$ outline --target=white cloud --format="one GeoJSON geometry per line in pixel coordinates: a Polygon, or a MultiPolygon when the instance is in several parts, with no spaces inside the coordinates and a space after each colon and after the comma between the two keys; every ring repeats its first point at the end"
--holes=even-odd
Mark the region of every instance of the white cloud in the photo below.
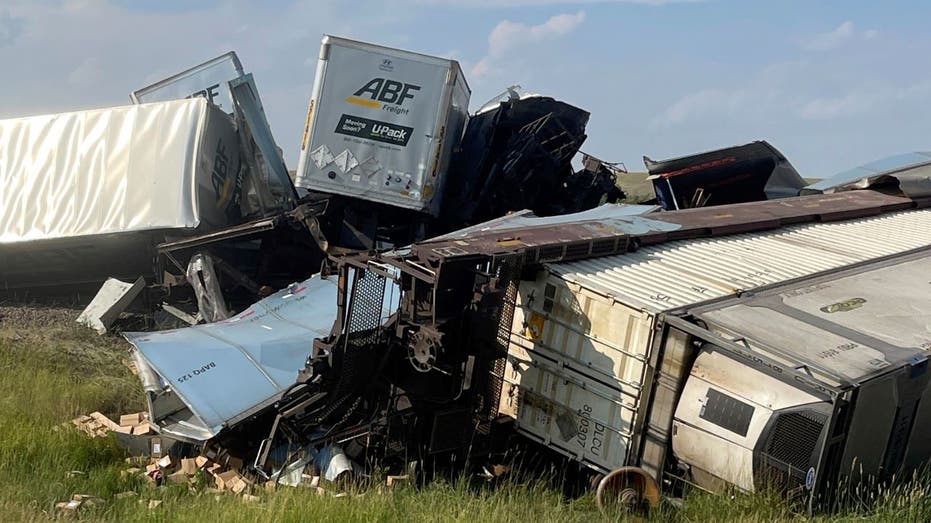
{"type": "Polygon", "coordinates": [[[823,120],[836,118],[842,116],[847,116],[865,112],[874,104],[875,98],[867,93],[861,92],[852,92],[839,97],[817,98],[806,103],[801,108],[799,114],[804,118],[810,120],[823,120]]]}
{"type": "Polygon", "coordinates": [[[502,21],[496,25],[489,35],[488,40],[488,54],[477,62],[471,69],[471,75],[480,78],[490,73],[495,67],[495,62],[505,57],[510,51],[569,34],[584,22],[585,16],[584,10],[574,13],[566,13],[554,15],[544,22],[537,25],[527,25],[523,23],[506,20],[502,21]]]}
{"type": "Polygon", "coordinates": [[[836,28],[830,31],[818,34],[802,40],[801,48],[812,51],[827,51],[839,48],[851,41],[858,39],[864,39],[866,40],[875,39],[879,34],[877,30],[873,29],[862,31],[858,31],[854,23],[848,20],[843,22],[836,28]]]}
{"type": "Polygon", "coordinates": [[[763,85],[754,84],[728,89],[709,88],[685,95],[668,107],[650,122],[650,128],[654,129],[668,127],[694,120],[719,121],[726,119],[752,118],[767,112],[780,103],[780,93],[777,89],[763,85]]]}
{"type": "Polygon", "coordinates": [[[914,101],[921,104],[931,93],[931,81],[923,81],[907,86],[898,86],[886,85],[869,88],[858,88],[842,95],[831,97],[820,97],[810,100],[801,107],[798,115],[807,120],[825,120],[858,115],[880,110],[891,105],[905,101],[914,101]]]}

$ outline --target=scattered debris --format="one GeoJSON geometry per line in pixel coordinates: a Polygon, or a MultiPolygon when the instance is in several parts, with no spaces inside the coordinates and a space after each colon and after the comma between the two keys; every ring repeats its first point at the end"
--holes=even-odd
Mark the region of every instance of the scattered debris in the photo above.
{"type": "MultiPolygon", "coordinates": [[[[220,430],[269,406],[291,385],[297,372],[304,365],[311,340],[329,334],[334,320],[337,290],[335,279],[316,276],[301,283],[295,284],[254,304],[241,313],[225,321],[188,328],[154,332],[123,333],[135,349],[133,355],[150,401],[152,419],[161,433],[189,441],[202,442],[218,434],[220,430]]],[[[394,305],[386,301],[382,308],[386,317],[394,305]]]]}
{"type": "Polygon", "coordinates": [[[217,275],[214,269],[213,257],[198,252],[191,258],[188,264],[186,276],[194,291],[198,306],[199,316],[208,323],[212,323],[226,319],[230,316],[223,298],[217,275]]]}
{"type": "Polygon", "coordinates": [[[62,511],[62,512],[71,513],[75,512],[82,507],[88,507],[102,503],[105,501],[95,496],[84,494],[74,494],[71,500],[56,503],[56,508],[62,511]]]}
{"type": "Polygon", "coordinates": [[[535,95],[521,97],[516,95],[478,112],[469,121],[458,153],[452,165],[444,208],[444,220],[453,230],[506,215],[510,212],[528,209],[539,216],[578,212],[597,205],[607,195],[609,203],[616,201],[621,195],[614,190],[613,174],[608,170],[585,171],[577,176],[586,178],[584,182],[577,182],[570,162],[585,139],[585,129],[589,116],[588,112],[552,98],[535,95]]]}
{"type": "MultiPolygon", "coordinates": [[[[143,384],[149,411],[122,415],[117,423],[96,411],[71,423],[92,437],[111,435],[131,454],[122,477],[143,477],[151,485],[175,484],[210,494],[240,495],[245,504],[262,501],[256,493],[289,486],[346,498],[345,485],[376,470],[388,489],[478,464],[489,482],[511,471],[501,456],[523,445],[551,458],[572,461],[598,475],[597,504],[613,497],[634,508],[657,505],[661,488],[677,494],[685,484],[753,490],[770,481],[813,502],[830,501],[831,485],[908,472],[931,459],[922,431],[931,421],[927,364],[929,299],[919,289],[930,271],[929,153],[889,159],[808,186],[780,151],[763,141],[658,162],[645,157],[659,206],[620,206],[622,167],[581,152],[582,169],[574,169],[590,114],[577,106],[512,87],[468,118],[469,91],[458,62],[326,36],[296,179],[306,194],[300,199],[269,129],[254,81],[231,52],[133,93],[134,106],[56,115],[64,124],[37,134],[26,128],[50,126],[48,117],[0,121],[0,163],[7,162],[9,189],[43,205],[0,209],[0,290],[53,289],[109,279],[77,320],[103,334],[138,295],[191,328],[123,334],[133,346],[130,368],[143,384]],[[45,179],[77,179],[92,189],[48,198],[36,196],[34,156],[54,145],[99,151],[110,160],[88,164],[63,157],[45,179]],[[78,202],[91,219],[57,219],[38,231],[26,225],[64,205],[78,202]],[[76,134],[83,122],[98,119],[127,130],[119,141],[76,134]],[[96,183],[104,178],[126,182],[116,203],[96,183]],[[353,63],[381,59],[379,77],[353,63]],[[63,245],[86,256],[45,256],[63,245]],[[148,161],[150,143],[160,143],[159,162],[148,161]],[[195,133],[202,142],[193,153],[187,137],[195,133]]],[[[66,514],[103,501],[91,495],[77,494],[55,506],[66,514]]],[[[163,500],[145,498],[137,502],[157,510],[163,500]]]]}
{"type": "Polygon", "coordinates": [[[657,198],[664,209],[672,210],[775,199],[797,196],[806,183],[785,157],[766,141],[757,141],[748,144],[667,160],[656,161],[644,156],[644,163],[651,175],[657,198]]]}
{"type": "Polygon", "coordinates": [[[908,197],[914,199],[931,197],[931,152],[914,152],[887,157],[832,176],[802,188],[801,194],[828,194],[842,191],[870,189],[908,197]]]}
{"type": "Polygon", "coordinates": [[[88,415],[78,417],[72,420],[72,424],[92,437],[103,437],[112,431],[119,431],[120,426],[99,412],[95,411],[88,415]]]}
{"type": "Polygon", "coordinates": [[[77,318],[77,322],[85,325],[95,330],[98,334],[102,335],[106,333],[108,328],[117,320],[120,315],[145,288],[145,279],[141,276],[132,284],[112,278],[108,278],[91,302],[77,318]]]}

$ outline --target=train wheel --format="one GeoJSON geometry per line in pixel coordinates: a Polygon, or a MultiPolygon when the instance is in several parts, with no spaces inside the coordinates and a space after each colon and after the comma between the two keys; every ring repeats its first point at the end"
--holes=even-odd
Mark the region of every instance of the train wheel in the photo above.
{"type": "Polygon", "coordinates": [[[644,513],[650,508],[658,506],[661,498],[659,486],[653,478],[645,471],[637,467],[623,467],[613,471],[602,478],[598,485],[596,493],[596,501],[600,511],[608,517],[621,513],[644,513]]]}

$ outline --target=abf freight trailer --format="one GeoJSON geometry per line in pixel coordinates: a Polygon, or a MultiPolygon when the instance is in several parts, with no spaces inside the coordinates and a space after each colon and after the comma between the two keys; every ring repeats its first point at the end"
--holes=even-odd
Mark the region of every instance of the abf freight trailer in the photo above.
{"type": "Polygon", "coordinates": [[[322,42],[303,140],[295,185],[310,190],[353,197],[435,215],[439,212],[444,180],[453,150],[461,137],[467,119],[470,93],[458,62],[450,60],[325,35],[322,42]]]}
{"type": "Polygon", "coordinates": [[[239,222],[245,193],[239,139],[231,118],[202,98],[189,99],[4,120],[0,120],[0,291],[46,286],[50,288],[71,284],[87,284],[91,291],[109,276],[133,279],[152,272],[154,246],[168,238],[208,232],[239,222]]]}
{"type": "Polygon", "coordinates": [[[625,255],[546,265],[535,280],[521,282],[499,411],[512,417],[521,433],[603,474],[622,469],[602,482],[636,474],[643,495],[687,482],[712,490],[728,483],[750,492],[772,483],[821,501],[839,485],[868,477],[886,478],[917,467],[931,457],[931,393],[926,353],[931,346],[931,210],[919,210],[841,222],[797,225],[775,231],[668,243],[644,248],[625,255]]]}

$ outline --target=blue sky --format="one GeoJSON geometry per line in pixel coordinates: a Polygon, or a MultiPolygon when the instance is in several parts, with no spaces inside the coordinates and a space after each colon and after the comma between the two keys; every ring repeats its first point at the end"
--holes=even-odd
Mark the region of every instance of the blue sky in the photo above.
{"type": "Polygon", "coordinates": [[[283,0],[253,3],[233,1],[82,0],[36,1],[0,0],[0,63],[5,71],[0,94],[0,118],[127,103],[130,90],[231,49],[238,53],[246,69],[254,72],[275,136],[294,168],[321,35],[328,33],[459,59],[473,90],[473,109],[512,83],[573,103],[592,112],[585,150],[607,160],[622,161],[632,170],[643,170],[641,157],[666,158],[765,138],[782,150],[805,177],[822,177],[893,153],[931,149],[931,67],[930,2],[703,0],[699,1],[404,0],[343,2],[283,0]]]}

